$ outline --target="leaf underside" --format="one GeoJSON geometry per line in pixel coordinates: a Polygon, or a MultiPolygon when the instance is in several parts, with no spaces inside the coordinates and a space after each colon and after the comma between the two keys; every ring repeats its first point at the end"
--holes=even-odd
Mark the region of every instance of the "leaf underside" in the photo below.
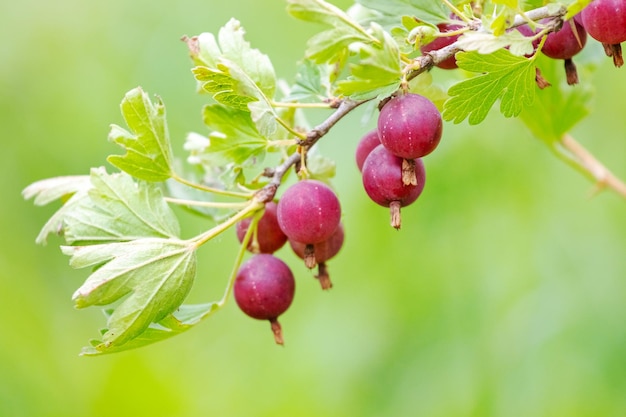
{"type": "MultiPolygon", "coordinates": [[[[140,334],[131,340],[122,345],[108,345],[100,339],[92,339],[89,346],[84,347],[80,354],[84,356],[93,356],[119,352],[142,347],[165,340],[189,330],[201,321],[209,316],[219,308],[218,303],[204,303],[206,304],[186,305],[182,305],[172,313],[157,323],[152,323],[140,334]]],[[[108,309],[104,311],[108,321],[114,313],[114,309],[108,309]]],[[[101,334],[106,334],[110,329],[103,329],[101,334]]]]}
{"type": "Polygon", "coordinates": [[[74,294],[73,299],[78,309],[94,305],[108,305],[117,301],[121,301],[109,318],[107,325],[108,329],[103,335],[103,348],[120,347],[142,334],[153,323],[161,321],[179,307],[188,293],[194,280],[196,265],[195,249],[186,242],[172,239],[144,238],[128,242],[103,244],[86,246],[62,246],[63,253],[70,256],[70,265],[75,268],[98,267],[74,294]]]}

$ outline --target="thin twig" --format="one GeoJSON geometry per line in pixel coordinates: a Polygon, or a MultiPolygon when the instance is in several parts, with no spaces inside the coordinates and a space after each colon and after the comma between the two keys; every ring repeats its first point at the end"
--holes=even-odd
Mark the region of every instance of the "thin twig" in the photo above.
{"type": "MultiPolygon", "coordinates": [[[[357,107],[370,100],[364,100],[356,101],[347,99],[342,101],[336,110],[323,122],[309,131],[306,135],[306,139],[299,141],[299,145],[308,149],[331,130],[330,129],[341,119],[357,107]]],[[[301,155],[299,152],[295,152],[274,169],[270,182],[257,192],[255,199],[264,203],[271,201],[274,197],[277,190],[281,183],[284,176],[291,167],[300,161],[301,155]]]]}
{"type": "Polygon", "coordinates": [[[617,177],[601,162],[569,134],[565,134],[559,143],[567,152],[566,157],[569,157],[579,170],[595,181],[599,191],[607,187],[612,189],[624,197],[626,197],[626,184],[617,177]]]}
{"type": "MultiPolygon", "coordinates": [[[[434,50],[427,53],[414,59],[414,63],[409,67],[413,68],[407,73],[407,82],[436,65],[442,62],[463,50],[459,45],[458,41],[438,50],[434,50]]],[[[567,9],[563,6],[555,10],[546,6],[528,11],[524,15],[518,14],[513,21],[511,27],[517,27],[527,23],[529,20],[534,21],[538,21],[545,18],[552,18],[561,19],[565,16],[567,9]]],[[[481,22],[477,20],[472,22],[472,30],[477,31],[483,30],[481,22]]]]}

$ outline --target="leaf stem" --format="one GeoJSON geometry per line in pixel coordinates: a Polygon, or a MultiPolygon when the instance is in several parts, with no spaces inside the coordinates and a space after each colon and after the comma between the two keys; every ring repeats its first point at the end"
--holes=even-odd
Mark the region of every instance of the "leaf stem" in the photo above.
{"type": "Polygon", "coordinates": [[[282,140],[268,140],[267,147],[270,148],[279,148],[288,147],[292,146],[297,145],[298,141],[293,139],[286,139],[282,140]]]}
{"type": "Polygon", "coordinates": [[[370,34],[360,25],[356,22],[351,19],[345,12],[333,5],[329,3],[323,2],[318,2],[318,5],[341,19],[345,24],[354,29],[361,34],[367,38],[372,42],[376,44],[380,44],[379,40],[370,34]]]}
{"type": "Polygon", "coordinates": [[[224,196],[240,198],[246,199],[250,199],[252,194],[248,193],[243,193],[232,191],[225,190],[207,186],[190,181],[180,176],[176,173],[172,171],[171,177],[175,180],[180,183],[199,190],[220,195],[224,196]]]}
{"type": "Polygon", "coordinates": [[[220,308],[225,305],[233,289],[235,280],[250,241],[257,228],[258,223],[262,215],[262,210],[259,211],[252,220],[243,238],[227,283],[223,296],[217,303],[220,308]]]}
{"type": "Polygon", "coordinates": [[[457,8],[447,0],[442,0],[443,3],[448,7],[449,7],[454,14],[464,21],[468,23],[471,22],[469,21],[471,20],[464,16],[464,14],[457,8]]]}
{"type": "Polygon", "coordinates": [[[205,232],[197,236],[191,240],[196,249],[237,223],[238,222],[256,211],[264,207],[264,203],[253,197],[247,204],[247,206],[225,221],[217,225],[205,232]]]}
{"type": "Polygon", "coordinates": [[[299,144],[303,146],[309,147],[313,145],[322,137],[327,134],[330,129],[341,119],[357,107],[366,102],[372,99],[355,101],[355,100],[346,99],[340,103],[336,111],[332,114],[324,121],[309,131],[306,135],[306,139],[299,144]]]}
{"type": "Polygon", "coordinates": [[[332,108],[331,103],[320,102],[310,103],[285,102],[280,102],[272,101],[270,103],[273,107],[290,108],[309,108],[328,109],[332,108]]]}
{"type": "Polygon", "coordinates": [[[570,134],[564,134],[560,141],[554,143],[550,148],[557,156],[592,180],[596,181],[597,192],[607,187],[612,189],[622,196],[626,198],[626,184],[616,176],[607,168],[590,152],[579,143],[578,143],[570,134]]]}
{"type": "MultiPolygon", "coordinates": [[[[314,145],[318,140],[328,133],[329,130],[341,119],[357,107],[372,99],[356,101],[347,99],[340,102],[336,110],[324,121],[312,129],[305,135],[305,139],[300,142],[300,146],[304,147],[307,149],[314,145]]],[[[301,152],[295,152],[290,155],[279,165],[274,170],[270,182],[257,192],[255,197],[258,201],[265,202],[271,201],[274,197],[278,188],[281,184],[284,176],[290,168],[301,160],[301,152]]]]}
{"type": "Polygon", "coordinates": [[[250,202],[241,202],[237,203],[231,202],[224,202],[202,201],[192,200],[180,199],[169,197],[164,197],[164,200],[170,203],[179,205],[192,206],[202,207],[217,208],[223,208],[227,209],[232,208],[242,208],[248,205],[250,202]]]}
{"type": "Polygon", "coordinates": [[[278,123],[286,129],[286,130],[297,138],[301,140],[305,139],[306,137],[305,133],[299,132],[294,129],[286,122],[281,118],[277,116],[276,115],[275,119],[278,123]]]}

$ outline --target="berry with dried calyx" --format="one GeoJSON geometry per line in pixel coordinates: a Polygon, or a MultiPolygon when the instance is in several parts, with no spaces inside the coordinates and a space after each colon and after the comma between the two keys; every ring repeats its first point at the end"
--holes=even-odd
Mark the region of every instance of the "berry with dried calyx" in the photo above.
{"type": "Polygon", "coordinates": [[[362,177],[363,185],[368,196],[376,203],[382,206],[389,207],[392,226],[398,230],[401,226],[400,208],[413,203],[422,193],[425,183],[425,172],[424,165],[421,159],[412,160],[417,181],[416,185],[404,184],[402,177],[402,169],[403,159],[390,153],[383,145],[379,145],[370,154],[364,163],[362,177]]]}
{"type": "MultiPolygon", "coordinates": [[[[343,245],[345,235],[343,226],[341,223],[332,235],[327,239],[314,245],[314,251],[315,259],[318,265],[318,274],[316,277],[319,281],[322,289],[329,289],[333,286],[327,269],[326,262],[335,256],[339,251],[343,245]]],[[[306,245],[300,242],[290,240],[289,242],[292,249],[297,256],[304,259],[306,247],[306,245]]]]}
{"type": "Polygon", "coordinates": [[[584,28],[590,36],[603,44],[606,54],[613,58],[614,66],[621,67],[623,63],[621,43],[626,41],[626,0],[594,0],[582,10],[581,15],[584,28]]]}
{"type": "Polygon", "coordinates": [[[302,180],[287,189],[279,201],[277,209],[277,217],[280,228],[290,240],[301,242],[307,244],[304,260],[308,268],[315,267],[314,244],[325,240],[333,234],[339,225],[341,217],[341,208],[339,200],[333,190],[322,182],[315,180],[302,180]]]}
{"type": "Polygon", "coordinates": [[[413,160],[429,155],[438,145],[442,135],[443,124],[440,112],[430,100],[418,94],[407,93],[398,95],[392,98],[382,107],[378,119],[378,131],[382,145],[394,155],[403,159],[402,168],[402,180],[404,184],[416,186],[417,180],[413,160]]]}
{"type": "Polygon", "coordinates": [[[235,299],[238,306],[246,315],[259,320],[269,320],[277,344],[284,344],[281,327],[277,318],[288,309],[292,302],[295,291],[295,281],[292,273],[288,266],[280,259],[270,254],[257,254],[242,264],[236,276],[233,289],[235,299]]]}

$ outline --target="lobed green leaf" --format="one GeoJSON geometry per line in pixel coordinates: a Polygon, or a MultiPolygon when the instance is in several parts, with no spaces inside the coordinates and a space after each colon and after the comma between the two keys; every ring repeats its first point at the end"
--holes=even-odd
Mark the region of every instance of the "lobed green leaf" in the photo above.
{"type": "Polygon", "coordinates": [[[333,28],[317,34],[310,39],[307,44],[306,57],[319,64],[330,62],[341,62],[349,46],[356,42],[370,42],[375,41],[362,26],[343,11],[335,6],[323,0],[287,0],[287,11],[293,16],[302,20],[329,25],[333,28]]]}
{"type": "Polygon", "coordinates": [[[448,91],[450,97],[444,104],[443,119],[459,123],[467,118],[470,124],[477,124],[483,121],[496,101],[500,99],[500,111],[506,117],[513,117],[519,115],[523,108],[534,102],[536,88],[534,60],[516,56],[505,50],[499,50],[486,56],[475,52],[460,52],[456,54],[457,63],[460,68],[472,72],[476,72],[481,74],[453,85],[448,91]]]}
{"type": "Polygon", "coordinates": [[[121,108],[123,116],[131,132],[112,124],[108,139],[122,147],[128,152],[124,155],[111,155],[106,159],[112,164],[120,169],[137,178],[148,181],[163,181],[171,176],[172,153],[165,115],[165,108],[160,99],[156,103],[152,103],[146,93],[139,87],[128,92],[122,101],[121,108]]]}
{"type": "Polygon", "coordinates": [[[361,36],[353,32],[350,28],[341,27],[331,29],[314,35],[307,43],[307,49],[305,55],[308,59],[320,64],[337,61],[341,61],[346,51],[350,45],[356,42],[360,42],[366,40],[361,36]]]}
{"type": "Polygon", "coordinates": [[[283,101],[311,102],[321,102],[331,97],[330,90],[329,75],[330,71],[326,65],[317,65],[310,60],[303,60],[298,66],[295,78],[295,83],[291,88],[287,97],[283,101]]]}
{"type": "Polygon", "coordinates": [[[88,198],[83,198],[69,210],[67,210],[64,217],[66,241],[71,244],[82,243],[126,241],[147,237],[176,238],[180,232],[176,217],[163,198],[162,192],[158,185],[151,182],[141,181],[137,183],[126,173],[107,174],[104,168],[92,169],[90,178],[92,187],[88,190],[88,198]]]}
{"type": "Polygon", "coordinates": [[[245,70],[247,80],[234,78],[236,81],[254,84],[254,90],[258,90],[267,97],[273,97],[276,89],[276,78],[273,66],[268,56],[262,53],[258,49],[252,48],[245,38],[245,31],[238,20],[231,19],[219,30],[217,38],[212,33],[203,33],[187,41],[194,61],[197,65],[228,74],[230,68],[235,66],[245,70]]]}
{"type": "Polygon", "coordinates": [[[386,97],[398,89],[402,79],[402,69],[400,65],[400,52],[396,42],[390,34],[382,29],[379,25],[371,23],[372,36],[379,42],[373,43],[363,43],[359,44],[360,61],[350,65],[350,75],[347,80],[338,81],[338,93],[357,100],[372,98],[377,96],[386,97]]]}
{"type": "Polygon", "coordinates": [[[77,192],[86,190],[91,187],[90,177],[87,175],[81,175],[79,176],[67,176],[55,177],[37,181],[26,187],[22,192],[23,198],[27,200],[34,197],[34,204],[38,206],[46,205],[52,202],[72,195],[77,192]]]}
{"type": "Polygon", "coordinates": [[[36,239],[36,244],[46,244],[48,235],[52,233],[57,234],[63,233],[64,225],[64,220],[67,214],[75,209],[83,200],[88,198],[88,191],[91,187],[90,176],[67,176],[57,177],[41,180],[31,184],[22,191],[23,198],[28,199],[34,198],[34,204],[39,206],[48,204],[59,199],[64,200],[63,206],[52,215],[42,228],[36,239]]]}
{"type": "MultiPolygon", "coordinates": [[[[100,339],[92,339],[89,346],[83,348],[80,355],[91,356],[112,353],[138,348],[164,340],[188,330],[213,313],[219,308],[219,304],[214,302],[212,303],[190,305],[181,305],[173,313],[156,323],[152,323],[140,334],[131,340],[121,345],[108,345],[100,339]]],[[[114,313],[115,309],[108,309],[104,311],[108,321],[114,313]]],[[[109,329],[103,329],[102,333],[106,334],[109,329]]]]}
{"type": "Polygon", "coordinates": [[[205,125],[212,131],[203,146],[196,146],[192,154],[196,159],[212,166],[223,166],[229,164],[241,165],[254,156],[261,157],[268,143],[267,139],[260,134],[249,112],[239,110],[217,104],[205,106],[203,110],[203,118],[205,125]]]}
{"type": "Polygon", "coordinates": [[[243,89],[240,82],[231,76],[227,67],[220,65],[218,70],[202,66],[193,68],[192,72],[197,80],[201,82],[201,86],[204,91],[211,93],[213,98],[218,102],[227,106],[240,110],[249,111],[248,107],[248,103],[258,100],[253,96],[242,94],[243,89]]]}
{"type": "Polygon", "coordinates": [[[62,251],[71,257],[70,264],[73,268],[95,267],[94,271],[74,294],[73,299],[77,308],[82,308],[94,305],[107,305],[126,297],[115,309],[109,318],[106,332],[102,335],[101,351],[114,347],[119,348],[140,335],[149,328],[151,324],[163,320],[180,306],[190,289],[194,279],[196,267],[195,247],[187,242],[174,239],[150,238],[143,238],[128,242],[103,244],[87,246],[63,246],[62,251]]]}
{"type": "Polygon", "coordinates": [[[250,111],[259,131],[262,135],[269,137],[274,134],[278,127],[277,115],[271,104],[276,88],[276,77],[273,67],[269,58],[258,50],[251,48],[249,43],[244,39],[245,32],[238,20],[232,19],[220,29],[216,40],[214,34],[204,33],[187,41],[195,62],[201,64],[192,70],[202,89],[211,94],[214,99],[220,103],[238,110],[245,110],[250,111]]]}
{"type": "Polygon", "coordinates": [[[342,10],[332,4],[322,0],[287,0],[287,10],[289,14],[299,19],[316,23],[323,23],[332,26],[355,26],[350,16],[342,10]]]}

